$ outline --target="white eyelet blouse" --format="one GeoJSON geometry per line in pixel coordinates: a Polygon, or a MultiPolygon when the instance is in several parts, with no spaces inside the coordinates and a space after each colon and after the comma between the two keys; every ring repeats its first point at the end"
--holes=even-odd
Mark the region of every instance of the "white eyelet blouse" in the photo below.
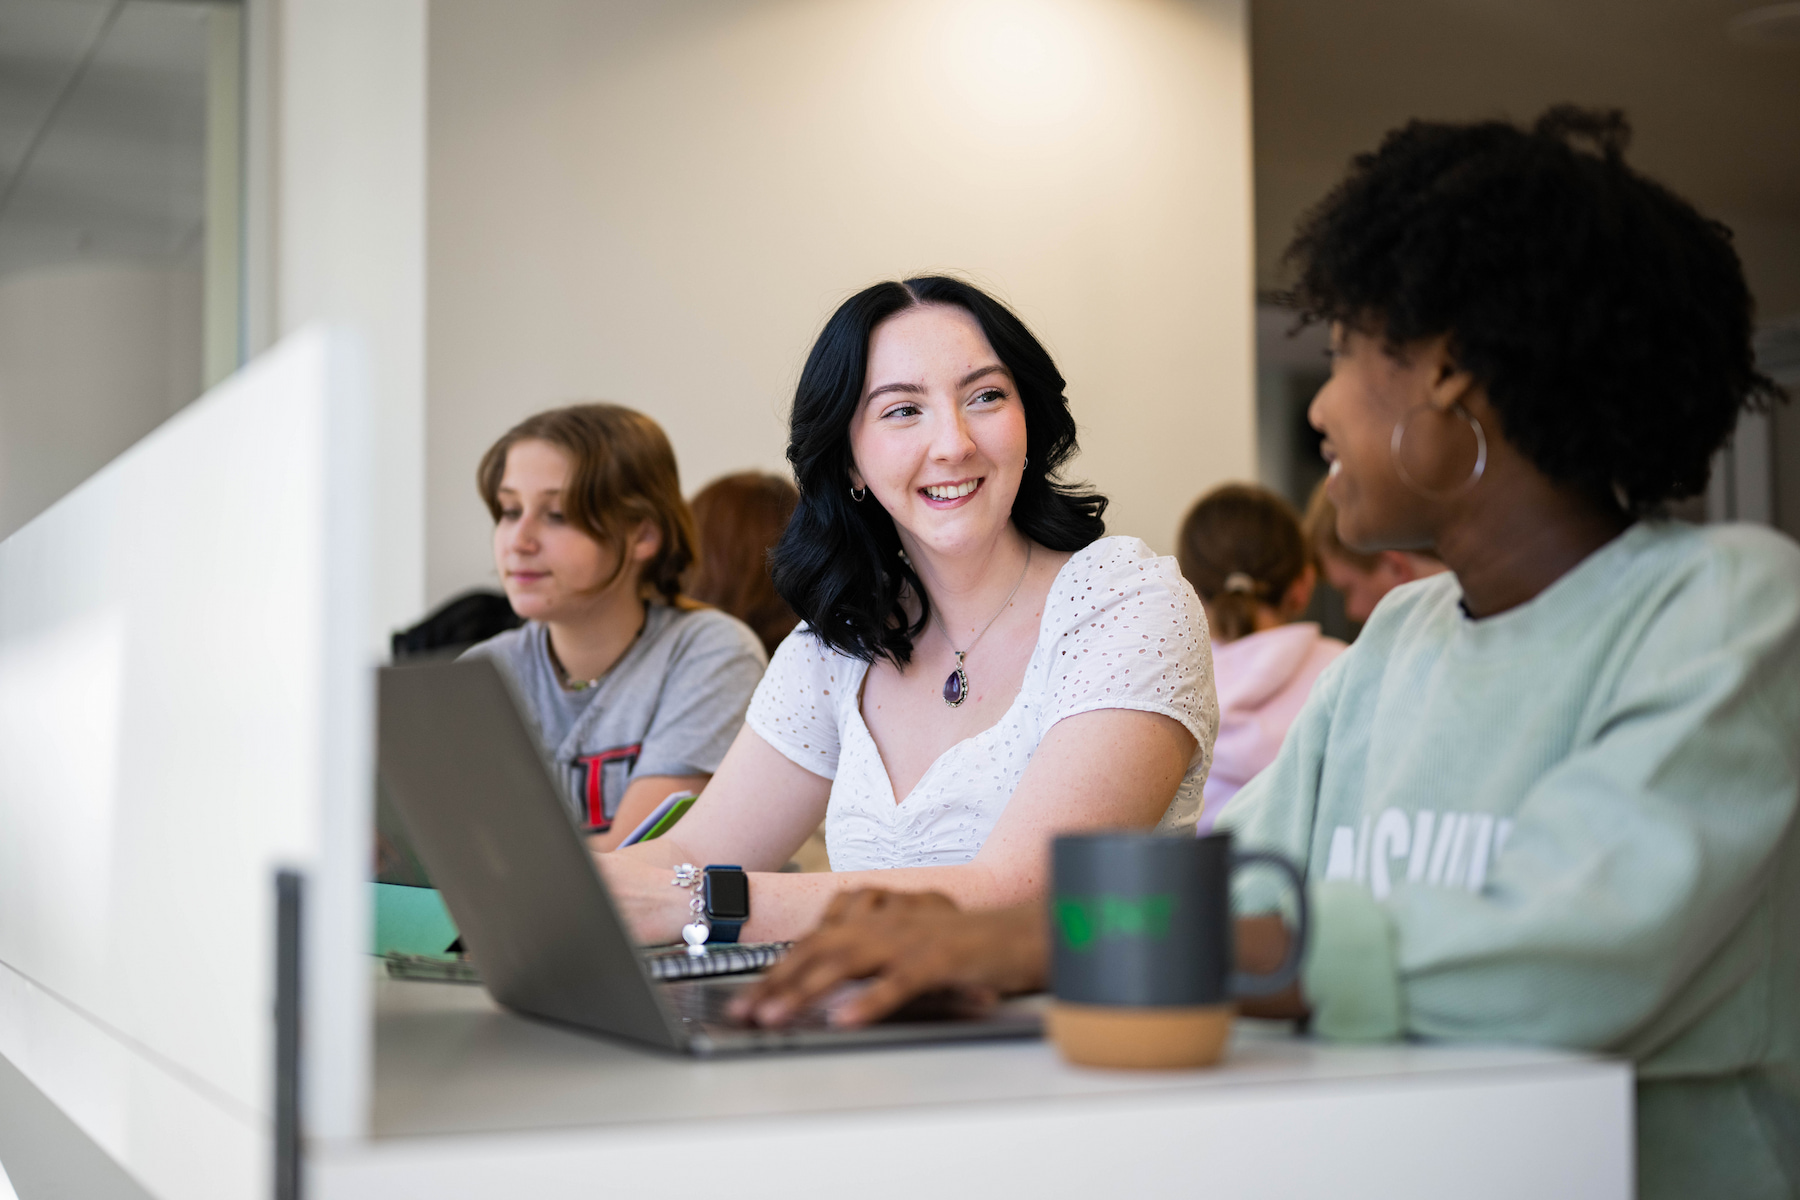
{"type": "Polygon", "coordinates": [[[825,648],[802,624],[778,649],[752,700],[746,720],[762,738],[798,765],[833,782],[824,827],[832,870],[841,871],[962,864],[971,860],[983,845],[1047,730],[1065,717],[1100,709],[1127,709],[1164,714],[1180,722],[1197,740],[1194,757],[1158,829],[1192,830],[1198,815],[1218,722],[1207,625],[1201,603],[1170,557],[1158,557],[1138,538],[1109,536],[1079,551],[1059,571],[1046,601],[1037,643],[1014,703],[992,727],[945,750],[900,804],[859,708],[867,664],[825,648]]]}

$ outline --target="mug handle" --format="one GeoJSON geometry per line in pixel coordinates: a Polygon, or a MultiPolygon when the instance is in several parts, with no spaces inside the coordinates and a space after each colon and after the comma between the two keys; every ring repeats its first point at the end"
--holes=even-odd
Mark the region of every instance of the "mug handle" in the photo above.
{"type": "Polygon", "coordinates": [[[1230,981],[1230,991],[1236,997],[1257,997],[1277,994],[1291,985],[1297,977],[1309,930],[1307,894],[1300,871],[1287,859],[1277,853],[1266,851],[1233,852],[1232,869],[1234,874],[1238,869],[1254,863],[1266,864],[1285,874],[1295,891],[1298,903],[1297,928],[1292,934],[1284,960],[1271,973],[1259,974],[1234,969],[1230,981]]]}

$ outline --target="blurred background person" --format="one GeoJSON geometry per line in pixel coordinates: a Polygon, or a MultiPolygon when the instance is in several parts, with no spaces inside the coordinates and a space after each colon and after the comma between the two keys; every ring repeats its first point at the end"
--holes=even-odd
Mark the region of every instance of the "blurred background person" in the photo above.
{"type": "Polygon", "coordinates": [[[1358,625],[1366,622],[1381,598],[1397,586],[1446,571],[1444,563],[1434,555],[1423,551],[1384,550],[1366,554],[1349,548],[1340,540],[1337,531],[1337,511],[1325,490],[1325,482],[1322,478],[1312,493],[1303,522],[1304,539],[1327,583],[1343,595],[1346,616],[1358,625]]]}
{"type": "Polygon", "coordinates": [[[1206,494],[1187,512],[1178,537],[1177,558],[1182,572],[1202,599],[1211,629],[1215,680],[1220,716],[1212,770],[1206,782],[1197,833],[1206,834],[1226,801],[1273,760],[1291,723],[1323,669],[1347,648],[1344,642],[1322,635],[1319,625],[1298,620],[1311,601],[1318,575],[1299,518],[1288,501],[1262,487],[1229,483],[1206,494]]]}
{"type": "MultiPolygon", "coordinates": [[[[797,488],[785,477],[763,472],[745,471],[719,477],[700,490],[690,502],[698,532],[697,556],[686,581],[685,593],[692,598],[718,608],[746,623],[758,635],[770,657],[800,619],[775,589],[768,567],[768,555],[786,528],[800,497],[797,488]]],[[[822,823],[794,855],[788,867],[804,872],[830,871],[822,823]]]]}
{"type": "Polygon", "coordinates": [[[690,502],[698,532],[698,554],[684,581],[684,591],[691,598],[719,609],[743,621],[757,634],[770,656],[798,622],[798,617],[775,590],[768,568],[768,553],[783,533],[800,497],[792,482],[775,474],[747,471],[724,475],[702,488],[690,502]]]}

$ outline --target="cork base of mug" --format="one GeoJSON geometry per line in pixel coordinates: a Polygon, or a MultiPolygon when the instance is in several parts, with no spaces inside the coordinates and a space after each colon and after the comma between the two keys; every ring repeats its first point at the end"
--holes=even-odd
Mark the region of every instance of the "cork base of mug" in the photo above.
{"type": "Polygon", "coordinates": [[[1135,1007],[1087,1005],[1056,1002],[1047,1011],[1047,1033],[1067,1061],[1080,1065],[1122,1068],[1175,1069],[1208,1066],[1218,1062],[1228,1038],[1235,1010],[1231,1004],[1193,1007],[1135,1007]]]}

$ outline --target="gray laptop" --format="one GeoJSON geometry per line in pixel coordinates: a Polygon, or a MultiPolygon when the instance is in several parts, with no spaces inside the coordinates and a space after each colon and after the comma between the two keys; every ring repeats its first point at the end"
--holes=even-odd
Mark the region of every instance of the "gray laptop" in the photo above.
{"type": "Polygon", "coordinates": [[[821,1011],[784,1030],[763,1030],[735,1025],[723,1014],[729,997],[750,982],[746,976],[657,982],[631,939],[504,679],[492,662],[480,659],[382,668],[380,673],[378,755],[381,785],[458,928],[485,985],[497,1002],[518,1012],[676,1051],[705,1055],[742,1051],[1033,1036],[1041,1031],[1039,1007],[1030,1001],[1012,1001],[983,1016],[893,1020],[861,1029],[832,1029],[821,1011]]]}

